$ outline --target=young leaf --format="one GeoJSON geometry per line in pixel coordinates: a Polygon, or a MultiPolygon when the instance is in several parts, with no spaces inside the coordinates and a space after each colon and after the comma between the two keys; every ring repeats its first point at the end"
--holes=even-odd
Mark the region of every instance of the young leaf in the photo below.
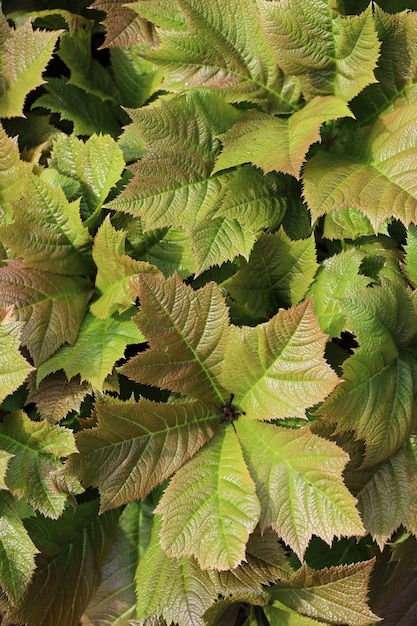
{"type": "Polygon", "coordinates": [[[404,285],[383,280],[382,285],[363,290],[345,301],[343,307],[349,321],[349,329],[353,331],[359,343],[359,349],[343,363],[343,382],[325,401],[318,411],[335,427],[335,434],[354,431],[356,438],[364,440],[366,448],[363,466],[371,466],[392,456],[405,442],[416,425],[417,409],[414,399],[416,394],[417,366],[414,344],[416,320],[415,299],[404,285]]]}
{"type": "Polygon", "coordinates": [[[244,560],[248,539],[257,524],[260,513],[259,501],[255,491],[255,485],[246,467],[236,435],[230,427],[220,431],[209,444],[197,454],[181,469],[174,476],[155,510],[163,516],[161,531],[161,546],[170,557],[177,558],[194,556],[202,569],[230,570],[234,568],[244,560]]]}
{"type": "Polygon", "coordinates": [[[69,380],[79,373],[82,380],[86,380],[99,390],[103,389],[105,379],[111,372],[116,361],[123,357],[124,351],[127,345],[141,343],[145,340],[143,336],[131,319],[128,310],[125,315],[109,317],[103,320],[95,318],[91,313],[87,313],[81,326],[76,340],[72,346],[64,346],[38,368],[37,375],[37,385],[48,375],[61,369],[64,370],[69,380]]]}
{"type": "Polygon", "coordinates": [[[199,274],[213,265],[231,260],[238,254],[248,257],[259,230],[277,225],[283,212],[282,204],[272,184],[256,170],[248,166],[210,176],[218,149],[218,141],[216,137],[237,120],[240,114],[217,95],[204,91],[185,93],[177,98],[150,105],[130,113],[135,126],[149,148],[148,152],[138,163],[131,167],[134,177],[120,195],[106,206],[142,218],[146,230],[167,227],[182,227],[189,235],[199,274]],[[158,175],[161,170],[165,171],[163,178],[158,175]]]}
{"type": "Polygon", "coordinates": [[[100,494],[100,510],[104,511],[146,496],[158,485],[171,475],[207,441],[211,438],[218,428],[220,414],[211,412],[205,404],[190,402],[155,403],[143,398],[137,403],[131,402],[125,403],[115,400],[97,404],[98,427],[77,433],[77,444],[80,454],[73,456],[68,463],[71,471],[77,475],[85,486],[93,485],[98,487],[100,494]]]}
{"type": "Polygon", "coordinates": [[[101,319],[105,319],[115,312],[122,313],[135,303],[129,288],[132,278],[138,274],[147,272],[158,273],[157,269],[142,261],[137,261],[125,254],[125,245],[126,233],[122,231],[115,231],[108,216],[100,227],[95,237],[93,252],[93,259],[97,267],[96,286],[100,293],[100,297],[91,306],[92,313],[101,319]]]}
{"type": "Polygon", "coordinates": [[[399,219],[405,226],[417,221],[417,192],[415,186],[417,149],[413,137],[417,115],[417,104],[409,104],[380,116],[372,126],[358,129],[352,132],[344,153],[322,150],[309,160],[304,169],[303,175],[304,195],[314,219],[324,214],[352,206],[364,213],[369,219],[376,232],[385,220],[392,217],[399,219]]]}
{"type": "Polygon", "coordinates": [[[222,361],[228,338],[228,312],[223,296],[215,283],[210,283],[196,292],[176,275],[166,279],[148,274],[142,274],[131,284],[140,301],[140,311],[134,319],[149,343],[150,349],[132,358],[121,369],[122,373],[134,380],[178,392],[202,401],[222,406],[225,391],[218,381],[222,366],[222,361]]]}
{"type": "Polygon", "coordinates": [[[27,361],[19,351],[21,334],[24,324],[13,319],[13,305],[5,309],[0,309],[0,404],[10,394],[14,392],[27,378],[33,368],[27,361]]]}
{"type": "Polygon", "coordinates": [[[356,501],[343,483],[342,473],[348,458],[347,454],[332,442],[317,437],[307,428],[300,430],[285,429],[269,424],[262,424],[241,416],[235,425],[250,474],[256,485],[256,491],[261,504],[260,530],[271,526],[302,560],[307,546],[313,534],[320,537],[330,545],[334,537],[357,535],[364,535],[364,530],[358,512],[355,507],[356,501]]]}
{"type": "Polygon", "coordinates": [[[28,349],[36,365],[44,362],[65,342],[74,343],[89,299],[89,281],[80,277],[61,276],[33,269],[20,260],[11,259],[7,261],[6,265],[0,268],[0,305],[7,306],[14,304],[17,318],[25,324],[23,328],[21,341],[28,349]]]}
{"type": "Polygon", "coordinates": [[[370,610],[367,603],[369,579],[374,562],[373,560],[353,564],[327,568],[319,571],[313,570],[305,564],[298,570],[288,582],[278,583],[270,593],[272,599],[284,604],[311,618],[317,618],[320,622],[324,620],[340,624],[344,623],[354,626],[366,626],[380,619],[370,610]]]}
{"type": "Polygon", "coordinates": [[[17,497],[25,497],[34,509],[40,511],[43,515],[56,519],[62,514],[67,500],[67,494],[61,491],[55,476],[62,465],[61,457],[66,457],[77,451],[74,435],[70,430],[50,425],[46,421],[38,422],[31,421],[23,411],[15,411],[5,417],[0,426],[0,447],[14,456],[9,462],[5,481],[10,492],[17,497]]]}
{"type": "Polygon", "coordinates": [[[104,24],[106,31],[105,46],[112,47],[128,48],[132,46],[140,44],[142,41],[150,45],[155,43],[156,36],[154,27],[130,8],[124,0],[94,0],[90,8],[106,12],[106,17],[104,24]]]}
{"type": "Polygon", "coordinates": [[[292,77],[286,78],[275,62],[262,30],[257,5],[250,0],[242,0],[225,5],[219,0],[202,3],[197,0],[177,0],[186,20],[189,30],[167,31],[159,31],[161,42],[159,47],[147,57],[168,70],[164,83],[165,88],[175,91],[181,91],[185,88],[196,87],[215,88],[229,102],[250,102],[258,104],[266,110],[278,112],[288,112],[294,110],[299,97],[298,83],[292,77]]]}
{"type": "Polygon", "coordinates": [[[29,536],[15,508],[13,500],[10,494],[2,490],[0,494],[0,584],[12,605],[18,604],[30,583],[35,567],[35,556],[38,551],[29,536]]]}
{"type": "Polygon", "coordinates": [[[28,383],[29,392],[27,400],[28,403],[35,403],[38,411],[42,418],[52,422],[58,422],[62,419],[69,413],[73,411],[78,411],[82,402],[91,389],[87,383],[81,383],[79,377],[75,377],[68,381],[63,372],[59,372],[46,378],[36,387],[36,376],[30,376],[28,383]]]}
{"type": "Polygon", "coordinates": [[[23,107],[27,94],[43,83],[42,73],[50,60],[56,43],[61,31],[55,30],[47,31],[33,30],[29,19],[24,24],[15,30],[11,29],[6,37],[3,36],[0,45],[0,66],[2,77],[2,92],[0,98],[0,117],[5,118],[24,115],[23,107]]]}
{"type": "Polygon", "coordinates": [[[264,172],[277,171],[292,175],[298,179],[309,147],[314,143],[320,140],[320,127],[324,122],[346,116],[353,117],[352,113],[344,102],[331,96],[325,97],[316,97],[305,105],[302,109],[285,118],[278,118],[256,110],[251,110],[244,114],[232,127],[219,137],[223,144],[223,148],[216,162],[214,172],[249,162],[261,168],[264,172]]]}
{"type": "Polygon", "coordinates": [[[8,249],[8,257],[23,257],[28,265],[56,274],[75,275],[82,275],[89,274],[93,267],[91,261],[86,253],[90,249],[91,241],[87,230],[81,221],[78,202],[69,203],[60,187],[54,187],[37,176],[31,175],[25,184],[25,190],[23,198],[18,202],[14,203],[14,221],[0,230],[1,240],[8,249]]]}
{"type": "Polygon", "coordinates": [[[280,307],[288,307],[299,303],[306,293],[315,275],[317,268],[315,245],[313,236],[303,240],[292,241],[281,228],[276,234],[261,234],[255,244],[248,261],[241,259],[239,271],[231,278],[222,285],[238,304],[246,307],[262,321],[266,320],[276,313],[280,307]]]}
{"type": "Polygon", "coordinates": [[[306,409],[322,400],[332,391],[339,381],[337,376],[324,359],[324,350],[327,336],[320,331],[310,299],[288,310],[281,309],[270,321],[255,327],[231,327],[228,344],[224,359],[221,381],[225,388],[234,392],[238,407],[252,419],[265,420],[293,417],[304,418],[306,409]]]}
{"type": "Polygon", "coordinates": [[[106,555],[113,542],[119,516],[119,512],[109,512],[101,516],[97,515],[97,504],[95,501],[79,505],[76,510],[67,509],[59,520],[50,520],[39,517],[26,520],[25,525],[33,542],[40,552],[37,558],[37,568],[23,596],[15,607],[10,607],[6,614],[8,622],[27,623],[36,626],[56,626],[60,624],[68,626],[78,626],[80,618],[100,583],[102,566],[106,555]]]}
{"type": "Polygon", "coordinates": [[[332,95],[346,101],[350,100],[371,83],[375,82],[373,71],[379,56],[379,43],[373,20],[371,6],[359,16],[343,17],[335,13],[328,0],[284,0],[272,2],[261,0],[260,7],[263,18],[263,25],[268,41],[277,63],[285,73],[295,75],[299,78],[304,96],[308,101],[317,96],[332,95]]]}

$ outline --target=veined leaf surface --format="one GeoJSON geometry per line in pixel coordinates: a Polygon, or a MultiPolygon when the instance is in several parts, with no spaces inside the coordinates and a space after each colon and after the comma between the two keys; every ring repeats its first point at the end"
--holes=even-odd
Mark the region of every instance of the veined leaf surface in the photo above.
{"type": "Polygon", "coordinates": [[[0,404],[10,394],[14,392],[26,379],[33,369],[29,362],[24,358],[19,349],[22,329],[24,324],[13,319],[13,306],[0,310],[0,404]]]}

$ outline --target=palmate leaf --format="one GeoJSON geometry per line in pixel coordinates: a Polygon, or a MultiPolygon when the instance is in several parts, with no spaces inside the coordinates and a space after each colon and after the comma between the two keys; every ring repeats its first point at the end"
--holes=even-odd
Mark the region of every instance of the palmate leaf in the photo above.
{"type": "Polygon", "coordinates": [[[218,147],[216,136],[223,132],[238,119],[239,113],[217,95],[204,91],[189,93],[130,112],[134,125],[149,149],[145,156],[131,168],[135,176],[120,195],[106,206],[142,218],[145,231],[165,227],[182,227],[189,235],[199,274],[213,265],[220,265],[225,261],[231,260],[239,254],[247,258],[259,230],[277,225],[285,209],[272,184],[256,170],[249,166],[211,176],[218,147]],[[165,172],[163,177],[158,176],[161,169],[165,172]]]}
{"type": "Polygon", "coordinates": [[[158,30],[160,46],[147,57],[168,70],[164,83],[167,89],[181,92],[184,88],[197,87],[215,88],[220,91],[225,99],[231,102],[247,101],[256,103],[266,110],[277,112],[287,112],[295,110],[299,95],[298,82],[291,77],[286,78],[277,65],[274,59],[261,27],[259,11],[256,4],[250,0],[234,0],[226,5],[219,0],[202,3],[197,0],[178,0],[178,5],[183,13],[189,30],[158,30]]]}
{"type": "Polygon", "coordinates": [[[181,393],[199,400],[221,406],[224,402],[225,391],[219,382],[225,350],[227,346],[229,327],[228,313],[224,298],[215,283],[210,283],[198,291],[194,291],[191,287],[182,282],[177,274],[167,279],[157,276],[142,274],[131,284],[140,301],[140,311],[134,319],[149,343],[150,349],[132,358],[120,370],[131,379],[181,393]]]}
{"type": "Polygon", "coordinates": [[[194,556],[202,569],[213,568],[221,570],[233,569],[243,561],[249,536],[256,527],[260,513],[260,505],[255,490],[255,485],[249,473],[234,431],[226,428],[221,430],[211,442],[180,470],[176,473],[155,510],[163,516],[161,531],[161,545],[168,556],[177,558],[194,556]]]}
{"type": "Polygon", "coordinates": [[[14,392],[27,378],[33,368],[23,356],[19,350],[21,334],[24,324],[13,318],[13,306],[4,309],[0,309],[0,404],[10,394],[14,392]]]}
{"type": "Polygon", "coordinates": [[[23,106],[28,93],[43,83],[42,73],[50,60],[56,43],[61,31],[48,31],[32,30],[31,22],[28,20],[15,30],[10,29],[8,33],[4,32],[0,46],[0,71],[2,79],[2,86],[0,98],[0,117],[5,118],[23,115],[23,106]]]}
{"type": "Polygon", "coordinates": [[[62,459],[77,451],[74,435],[69,429],[62,428],[49,424],[45,421],[33,423],[23,411],[15,411],[5,417],[0,426],[0,447],[14,457],[9,460],[5,481],[7,487],[15,497],[24,497],[34,509],[40,511],[43,515],[56,519],[62,514],[67,500],[67,493],[61,490],[59,485],[58,474],[62,467],[62,459]]]}
{"type": "Polygon", "coordinates": [[[288,582],[279,583],[270,591],[271,599],[284,604],[303,614],[320,621],[325,620],[331,623],[346,624],[353,626],[365,626],[381,619],[368,608],[368,586],[374,560],[328,568],[321,570],[313,570],[305,564],[298,570],[288,582]]]}
{"type": "Polygon", "coordinates": [[[405,442],[416,425],[417,409],[415,402],[417,367],[415,346],[416,310],[416,299],[405,285],[382,280],[382,286],[374,286],[348,298],[342,305],[348,320],[348,328],[355,334],[360,346],[343,364],[343,382],[320,407],[319,412],[330,423],[335,426],[335,434],[353,431],[357,439],[364,440],[366,448],[363,466],[371,466],[392,456],[405,442]]]}
{"type": "Polygon", "coordinates": [[[146,496],[158,485],[171,475],[207,441],[212,437],[219,425],[219,414],[214,412],[207,405],[197,402],[155,403],[143,398],[137,403],[131,402],[125,403],[115,400],[96,404],[98,426],[81,432],[77,435],[77,444],[80,454],[73,456],[69,462],[69,469],[78,476],[85,486],[92,485],[98,487],[100,494],[100,510],[104,511],[146,496]]]}
{"type": "Polygon", "coordinates": [[[121,316],[115,315],[104,320],[95,318],[90,312],[85,316],[76,339],[73,345],[64,346],[46,361],[41,364],[37,371],[37,385],[41,382],[46,376],[61,369],[64,370],[69,380],[79,374],[82,380],[89,381],[97,390],[102,390],[106,378],[111,372],[117,360],[123,357],[126,346],[143,342],[143,336],[131,320],[129,310],[121,316]]]}
{"type": "Polygon", "coordinates": [[[31,580],[35,567],[35,556],[38,551],[28,534],[15,508],[12,496],[3,489],[0,493],[0,586],[6,594],[11,605],[17,604],[25,592],[31,580]]]}
{"type": "Polygon", "coordinates": [[[25,525],[33,542],[40,553],[36,558],[37,568],[25,592],[15,607],[9,607],[5,616],[9,622],[28,623],[34,626],[55,626],[60,623],[69,626],[78,626],[80,618],[100,583],[103,562],[112,544],[117,527],[119,512],[113,511],[97,516],[98,507],[96,501],[78,505],[77,510],[67,509],[59,520],[50,520],[39,517],[25,520],[25,525]]]}
{"type": "Polygon", "coordinates": [[[74,342],[76,338],[90,295],[88,280],[80,277],[62,276],[34,269],[26,265],[24,261],[10,258],[0,270],[0,306],[6,306],[15,305],[15,314],[18,320],[25,323],[22,329],[21,341],[23,345],[27,346],[36,366],[45,361],[65,342],[74,342]]]}
{"type": "Polygon", "coordinates": [[[371,6],[359,16],[343,17],[335,12],[327,0],[283,0],[271,2],[264,0],[260,0],[259,4],[263,19],[263,26],[276,62],[283,71],[298,76],[304,96],[308,101],[316,96],[333,95],[348,102],[365,87],[376,80],[373,73],[379,54],[379,43],[373,20],[371,6]]]}
{"type": "Polygon", "coordinates": [[[251,110],[244,114],[232,127],[219,137],[223,144],[223,149],[216,162],[214,172],[245,163],[250,162],[259,167],[265,172],[269,172],[273,170],[292,175],[299,179],[302,166],[309,148],[312,144],[320,140],[320,127],[324,122],[347,116],[354,117],[344,101],[331,96],[323,97],[318,96],[309,102],[301,109],[288,117],[275,117],[259,111],[251,110]]]}
{"type": "Polygon", "coordinates": [[[417,198],[416,177],[417,149],[413,139],[417,123],[417,104],[410,104],[398,108],[391,112],[381,115],[372,126],[358,129],[352,132],[343,152],[320,151],[307,162],[303,174],[304,196],[314,219],[324,214],[352,206],[359,210],[367,216],[376,232],[386,219],[395,217],[407,226],[412,222],[417,222],[417,198]]]}

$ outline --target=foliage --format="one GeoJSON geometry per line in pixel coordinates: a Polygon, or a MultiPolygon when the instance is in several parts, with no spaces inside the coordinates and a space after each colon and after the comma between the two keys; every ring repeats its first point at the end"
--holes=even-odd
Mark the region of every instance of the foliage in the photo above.
{"type": "Polygon", "coordinates": [[[417,576],[417,187],[417,6],[349,0],[173,0],[42,2],[4,2],[0,23],[0,607],[4,621],[33,626],[265,625],[393,624],[414,607],[417,576]]]}

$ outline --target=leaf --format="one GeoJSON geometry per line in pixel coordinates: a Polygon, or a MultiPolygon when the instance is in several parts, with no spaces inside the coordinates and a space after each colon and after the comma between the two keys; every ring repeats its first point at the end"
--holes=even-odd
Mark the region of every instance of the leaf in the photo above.
{"type": "Polygon", "coordinates": [[[101,581],[101,571],[104,559],[112,544],[117,526],[119,513],[111,512],[97,517],[97,503],[94,501],[78,505],[76,511],[66,510],[60,520],[50,520],[39,517],[25,520],[25,525],[32,540],[40,552],[37,558],[37,568],[28,588],[15,608],[10,608],[7,613],[7,621],[29,623],[34,626],[55,626],[60,623],[69,626],[78,626],[80,617],[101,581]]]}
{"type": "Polygon", "coordinates": [[[415,504],[417,491],[416,472],[416,462],[409,446],[403,446],[394,455],[379,466],[358,494],[358,507],[361,512],[363,521],[365,526],[382,551],[387,541],[401,525],[415,533],[417,529],[416,522],[416,508],[415,504]]]}
{"type": "Polygon", "coordinates": [[[0,309],[0,404],[10,394],[14,392],[26,379],[33,368],[19,351],[20,341],[23,326],[24,325],[13,318],[13,305],[5,309],[0,309]]]}
{"type": "Polygon", "coordinates": [[[10,492],[17,497],[25,497],[34,509],[40,511],[43,515],[56,519],[62,514],[67,500],[67,493],[61,492],[55,476],[62,465],[61,459],[77,451],[74,436],[71,430],[50,425],[46,421],[34,422],[22,411],[15,411],[5,417],[0,426],[0,445],[1,449],[13,455],[9,462],[5,481],[10,492]]]}
{"type": "Polygon", "coordinates": [[[133,288],[140,301],[140,311],[134,319],[149,343],[150,349],[133,357],[120,369],[123,374],[136,381],[175,391],[193,398],[221,406],[223,404],[224,390],[218,381],[222,366],[222,361],[228,338],[228,313],[223,296],[215,283],[209,283],[196,292],[176,275],[166,279],[162,277],[142,274],[133,282],[133,288]]]}
{"type": "Polygon", "coordinates": [[[101,319],[105,319],[115,312],[122,313],[135,303],[129,288],[133,277],[141,273],[157,273],[157,269],[142,261],[137,261],[125,254],[125,245],[126,233],[122,231],[116,231],[113,227],[108,216],[100,227],[94,239],[93,258],[98,270],[96,278],[96,287],[101,295],[91,306],[92,313],[101,319]]]}
{"type": "Polygon", "coordinates": [[[302,166],[309,148],[312,144],[320,140],[320,127],[324,122],[346,116],[353,117],[352,113],[344,102],[331,96],[321,97],[317,96],[298,111],[285,118],[278,118],[256,110],[247,111],[229,130],[219,136],[223,144],[223,148],[216,162],[214,172],[245,163],[250,162],[259,167],[265,172],[269,172],[273,170],[292,175],[299,179],[302,166]]]}
{"type": "Polygon", "coordinates": [[[415,347],[415,302],[410,290],[402,285],[383,280],[382,285],[363,290],[347,299],[343,306],[349,322],[348,327],[355,335],[359,343],[359,349],[343,363],[343,382],[320,407],[319,412],[331,424],[335,426],[335,434],[354,431],[356,439],[364,440],[366,448],[363,467],[369,467],[390,457],[405,443],[416,424],[415,385],[417,370],[415,347]]]}
{"type": "Polygon", "coordinates": [[[272,598],[307,616],[340,624],[346,623],[352,626],[365,626],[380,619],[367,606],[369,578],[375,561],[372,560],[353,564],[326,568],[322,570],[313,570],[305,564],[295,573],[289,583],[278,583],[270,593],[272,598]]]}
{"type": "Polygon", "coordinates": [[[19,321],[25,323],[22,330],[21,343],[27,346],[36,366],[45,361],[65,342],[73,343],[77,336],[78,330],[82,321],[89,297],[89,281],[80,277],[61,276],[47,272],[40,271],[26,265],[24,261],[12,259],[7,261],[5,266],[0,268],[0,306],[7,306],[15,304],[15,313],[19,321]]]}
{"type": "Polygon", "coordinates": [[[277,312],[279,308],[298,304],[305,294],[313,279],[317,269],[315,245],[313,236],[303,240],[292,241],[281,228],[276,234],[261,234],[255,244],[248,261],[240,258],[240,267],[237,273],[222,285],[238,304],[247,308],[262,320],[268,319],[277,312]]]}
{"type": "Polygon", "coordinates": [[[93,265],[87,255],[91,244],[90,238],[87,230],[81,221],[78,202],[69,203],[61,189],[53,186],[36,176],[31,175],[25,184],[24,198],[14,204],[14,222],[5,226],[0,231],[1,240],[10,252],[7,256],[24,258],[27,264],[44,271],[56,274],[75,275],[81,275],[90,273],[93,265]]]}
{"type": "Polygon", "coordinates": [[[407,243],[405,246],[405,269],[407,276],[411,282],[413,286],[417,286],[417,228],[414,224],[410,224],[407,234],[407,243]]]}
{"type": "Polygon", "coordinates": [[[0,490],[8,490],[5,480],[7,470],[9,461],[14,455],[0,449],[0,490]]]}
{"type": "Polygon", "coordinates": [[[140,0],[137,2],[129,2],[124,6],[127,6],[138,13],[152,23],[166,30],[180,30],[186,28],[185,20],[175,1],[169,0],[140,0]]]}
{"type": "Polygon", "coordinates": [[[18,604],[31,580],[35,567],[35,556],[38,551],[29,536],[15,508],[11,495],[2,490],[0,494],[0,584],[12,605],[18,604]]]}
{"type": "Polygon", "coordinates": [[[136,325],[130,320],[129,313],[123,315],[110,317],[104,320],[95,318],[91,313],[87,313],[82,324],[76,340],[72,346],[64,346],[38,368],[37,375],[37,385],[48,375],[61,369],[64,370],[69,380],[78,374],[81,376],[81,380],[86,380],[99,390],[103,389],[105,379],[111,372],[116,361],[123,357],[124,351],[127,345],[140,343],[144,340],[136,325]]]}
{"type": "Polygon", "coordinates": [[[344,467],[348,460],[347,454],[332,442],[322,439],[311,433],[308,427],[295,430],[281,428],[274,425],[255,422],[242,415],[235,425],[249,471],[256,485],[256,491],[261,504],[260,526],[262,530],[271,526],[302,560],[307,546],[313,534],[320,537],[330,545],[334,537],[357,535],[364,535],[364,530],[358,512],[355,507],[356,501],[344,484],[342,474],[344,467]]]}
{"type": "Polygon", "coordinates": [[[276,62],[285,73],[295,75],[299,78],[304,97],[309,101],[316,96],[332,95],[348,102],[366,86],[375,81],[374,71],[379,54],[379,43],[373,20],[371,6],[359,16],[344,17],[337,14],[326,0],[283,0],[272,2],[261,0],[260,8],[263,19],[263,27],[276,62]]]}
{"type": "Polygon", "coordinates": [[[362,213],[353,207],[350,206],[328,214],[324,216],[323,232],[323,236],[328,239],[356,239],[361,236],[374,234],[374,230],[371,225],[368,218],[362,213]]]}
{"type": "Polygon", "coordinates": [[[212,437],[219,424],[219,416],[202,403],[192,402],[157,403],[141,398],[138,403],[130,402],[126,403],[115,400],[96,404],[98,426],[78,433],[77,444],[80,454],[72,457],[69,462],[70,471],[78,476],[85,486],[93,485],[98,487],[100,494],[100,510],[104,511],[146,496],[174,472],[197,451],[206,441],[212,437]]]}
{"type": "Polygon", "coordinates": [[[7,211],[8,205],[22,196],[24,192],[29,171],[29,164],[21,160],[18,145],[17,138],[10,138],[0,123],[0,200],[2,208],[7,211]]]}
{"type": "Polygon", "coordinates": [[[269,621],[269,626],[281,626],[285,623],[285,626],[330,626],[328,622],[318,621],[302,615],[298,612],[289,608],[279,601],[275,601],[273,606],[267,605],[262,609],[269,621]]]}
{"type": "Polygon", "coordinates": [[[138,44],[142,41],[149,44],[154,44],[156,35],[153,26],[127,6],[125,0],[95,0],[90,7],[100,11],[105,11],[107,15],[104,24],[106,31],[105,46],[127,48],[138,44]]]}
{"type": "Polygon", "coordinates": [[[320,151],[307,162],[303,173],[304,195],[311,212],[313,220],[324,214],[352,206],[361,211],[370,221],[376,232],[385,220],[392,217],[399,219],[405,226],[417,221],[417,192],[415,188],[415,168],[417,149],[411,138],[415,131],[417,115],[417,104],[410,104],[380,116],[372,126],[354,130],[349,137],[349,142],[344,152],[320,151]]]}
{"type": "Polygon", "coordinates": [[[196,87],[215,88],[228,102],[250,102],[258,104],[266,110],[277,112],[287,112],[294,110],[299,96],[298,84],[292,77],[286,78],[276,64],[261,28],[259,12],[255,3],[245,0],[226,5],[219,0],[213,0],[209,3],[202,3],[197,0],[177,0],[187,22],[188,30],[159,30],[160,44],[156,50],[146,56],[168,71],[163,85],[170,90],[181,91],[185,88],[196,87]]]}
{"type": "Polygon", "coordinates": [[[341,332],[346,329],[346,318],[343,303],[344,299],[359,292],[369,284],[369,279],[359,273],[364,256],[363,250],[352,248],[330,257],[323,261],[318,271],[314,282],[310,289],[309,294],[313,296],[313,306],[319,322],[321,329],[332,337],[339,337],[341,332]]]}
{"type": "Polygon", "coordinates": [[[0,66],[2,77],[2,92],[0,98],[0,117],[5,118],[24,115],[23,107],[27,94],[43,83],[42,73],[45,69],[52,56],[54,48],[61,31],[57,30],[53,31],[33,31],[30,21],[28,20],[15,30],[10,29],[8,34],[0,44],[0,66]]]}
{"type": "Polygon", "coordinates": [[[35,375],[28,380],[29,394],[27,400],[28,403],[35,403],[38,411],[42,418],[52,422],[58,422],[70,413],[79,411],[81,405],[87,394],[91,391],[89,385],[80,381],[79,377],[75,377],[69,381],[61,371],[44,379],[36,388],[35,375]]]}
{"type": "Polygon", "coordinates": [[[325,398],[334,388],[338,382],[338,378],[323,357],[326,340],[326,336],[320,330],[309,300],[287,310],[282,309],[267,322],[254,327],[230,327],[229,349],[226,351],[221,378],[222,385],[234,393],[238,407],[252,419],[267,420],[294,417],[305,418],[305,410],[325,398]]]}
{"type": "Polygon", "coordinates": [[[259,501],[255,492],[255,486],[246,466],[235,434],[231,428],[221,430],[207,446],[193,457],[183,468],[176,472],[155,510],[163,516],[161,531],[161,545],[168,556],[175,558],[194,556],[203,570],[210,568],[221,570],[233,569],[245,559],[246,544],[258,521],[260,513],[259,501]]]}
{"type": "Polygon", "coordinates": [[[77,182],[80,187],[79,195],[81,199],[80,209],[89,226],[102,207],[110,191],[120,179],[125,163],[120,149],[114,140],[108,135],[97,135],[93,134],[85,143],[73,135],[67,136],[63,134],[54,144],[49,166],[57,169],[59,173],[77,182]]]}
{"type": "MultiPolygon", "coordinates": [[[[138,108],[144,105],[159,88],[163,77],[162,72],[158,69],[156,65],[144,59],[133,47],[125,50],[120,47],[110,47],[111,68],[114,80],[120,93],[120,100],[123,105],[127,107],[138,108]]],[[[146,4],[150,4],[149,0],[146,0],[146,4]]],[[[172,9],[172,2],[170,2],[170,9],[172,9]]]]}
{"type": "Polygon", "coordinates": [[[218,141],[216,137],[232,124],[239,116],[238,112],[215,95],[203,90],[189,93],[130,112],[135,127],[149,149],[146,155],[131,168],[135,176],[118,197],[106,206],[142,218],[145,231],[165,227],[182,227],[189,236],[199,275],[213,265],[219,265],[239,254],[247,258],[259,231],[277,224],[282,216],[284,207],[272,183],[253,168],[249,166],[211,176],[218,149],[218,141]],[[163,169],[164,177],[158,176],[163,169]]]}

